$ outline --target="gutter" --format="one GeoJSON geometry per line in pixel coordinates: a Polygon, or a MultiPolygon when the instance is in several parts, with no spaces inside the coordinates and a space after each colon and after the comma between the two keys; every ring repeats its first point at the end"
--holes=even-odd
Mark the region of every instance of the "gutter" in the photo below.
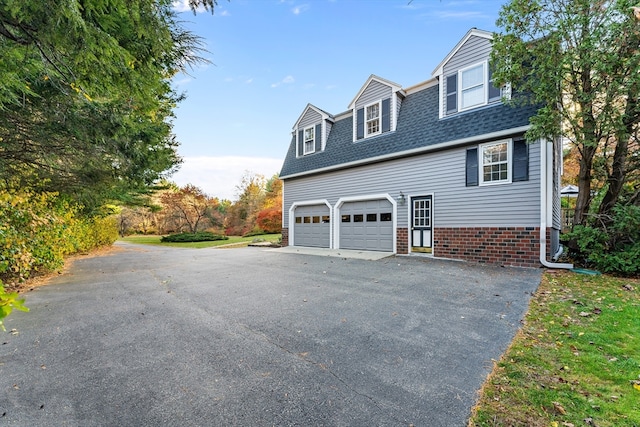
{"type": "MultiPolygon", "coordinates": [[[[547,261],[546,256],[547,239],[546,238],[547,220],[548,206],[552,204],[550,200],[549,189],[547,184],[548,178],[553,172],[551,163],[546,161],[553,155],[553,145],[550,145],[546,139],[541,139],[540,158],[540,190],[541,195],[540,212],[540,239],[539,243],[540,251],[540,255],[539,259],[541,264],[547,268],[564,269],[574,269],[573,264],[567,263],[556,263],[547,261]]],[[[562,252],[562,245],[554,256],[556,260],[562,252]]]]}

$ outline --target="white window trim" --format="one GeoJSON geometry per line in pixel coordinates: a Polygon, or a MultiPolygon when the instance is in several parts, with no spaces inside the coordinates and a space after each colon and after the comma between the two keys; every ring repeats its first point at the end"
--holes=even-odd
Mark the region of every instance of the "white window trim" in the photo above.
{"type": "Polygon", "coordinates": [[[315,125],[311,126],[310,126],[303,129],[303,155],[306,155],[311,154],[315,152],[315,140],[317,136],[315,134],[315,125]],[[307,138],[307,132],[308,130],[312,130],[313,134],[313,139],[309,140],[307,138]],[[313,149],[307,150],[307,143],[308,141],[312,141],[312,145],[313,149]]]}
{"type": "MultiPolygon", "coordinates": [[[[457,85],[458,97],[458,112],[466,111],[472,109],[481,107],[487,105],[488,99],[488,62],[483,60],[482,62],[473,64],[473,65],[458,70],[458,81],[457,85]],[[483,74],[482,82],[483,88],[483,102],[466,107],[463,106],[463,85],[462,74],[467,71],[480,66],[482,66],[483,74]]],[[[446,93],[445,95],[445,103],[446,101],[446,93]]]]}
{"type": "Polygon", "coordinates": [[[382,100],[378,100],[378,101],[367,104],[364,107],[364,138],[366,138],[381,134],[382,132],[382,100]],[[378,131],[373,133],[369,133],[367,123],[368,125],[367,114],[367,109],[374,105],[378,105],[378,131]]]}
{"type": "Polygon", "coordinates": [[[513,154],[512,139],[504,139],[506,140],[493,141],[488,143],[480,144],[478,151],[479,186],[486,186],[506,184],[512,183],[513,161],[512,163],[513,154]],[[484,182],[484,173],[483,152],[485,148],[503,143],[507,143],[507,180],[492,181],[484,182]]]}

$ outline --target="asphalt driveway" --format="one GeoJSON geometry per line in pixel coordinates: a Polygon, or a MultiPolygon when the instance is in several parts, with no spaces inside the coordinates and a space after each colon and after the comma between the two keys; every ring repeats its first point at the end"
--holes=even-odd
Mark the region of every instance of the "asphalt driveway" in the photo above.
{"type": "Polygon", "coordinates": [[[408,257],[388,257],[377,261],[286,253],[260,248],[220,249],[184,249],[118,244],[120,249],[106,256],[76,260],[69,272],[26,294],[29,313],[15,312],[5,322],[7,332],[0,332],[0,425],[47,426],[465,426],[481,384],[516,332],[530,297],[539,284],[541,270],[485,267],[457,262],[408,257]]]}

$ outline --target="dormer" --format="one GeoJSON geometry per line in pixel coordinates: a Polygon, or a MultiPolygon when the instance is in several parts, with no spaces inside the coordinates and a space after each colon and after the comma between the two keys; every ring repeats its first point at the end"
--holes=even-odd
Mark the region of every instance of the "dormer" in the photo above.
{"type": "Polygon", "coordinates": [[[405,94],[400,85],[373,75],[371,75],[351,103],[348,108],[353,111],[353,141],[356,142],[380,135],[386,132],[391,132],[396,130],[397,120],[398,114],[402,100],[405,94]]]}
{"type": "Polygon", "coordinates": [[[296,156],[300,157],[324,151],[329,133],[334,120],[330,114],[310,104],[308,104],[292,129],[296,139],[296,156]]]}
{"type": "Polygon", "coordinates": [[[439,79],[439,117],[443,118],[452,116],[484,106],[500,103],[503,96],[510,97],[508,85],[502,88],[494,86],[489,61],[492,48],[492,33],[472,28],[437,67],[431,75],[439,79]]]}

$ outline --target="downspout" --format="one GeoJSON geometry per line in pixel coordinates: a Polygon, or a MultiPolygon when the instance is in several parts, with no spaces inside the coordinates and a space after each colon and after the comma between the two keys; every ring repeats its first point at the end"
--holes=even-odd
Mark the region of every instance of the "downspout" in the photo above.
{"type": "MultiPolygon", "coordinates": [[[[548,178],[552,172],[551,168],[552,164],[546,160],[553,155],[553,146],[549,144],[547,140],[543,138],[540,141],[541,146],[540,151],[540,191],[541,195],[540,206],[540,238],[539,240],[540,254],[539,260],[542,265],[548,268],[563,269],[574,269],[573,264],[567,263],[556,263],[547,261],[546,256],[547,238],[546,240],[547,224],[547,219],[549,200],[549,189],[547,184],[548,178]]],[[[561,250],[555,255],[559,257],[561,250]]]]}

